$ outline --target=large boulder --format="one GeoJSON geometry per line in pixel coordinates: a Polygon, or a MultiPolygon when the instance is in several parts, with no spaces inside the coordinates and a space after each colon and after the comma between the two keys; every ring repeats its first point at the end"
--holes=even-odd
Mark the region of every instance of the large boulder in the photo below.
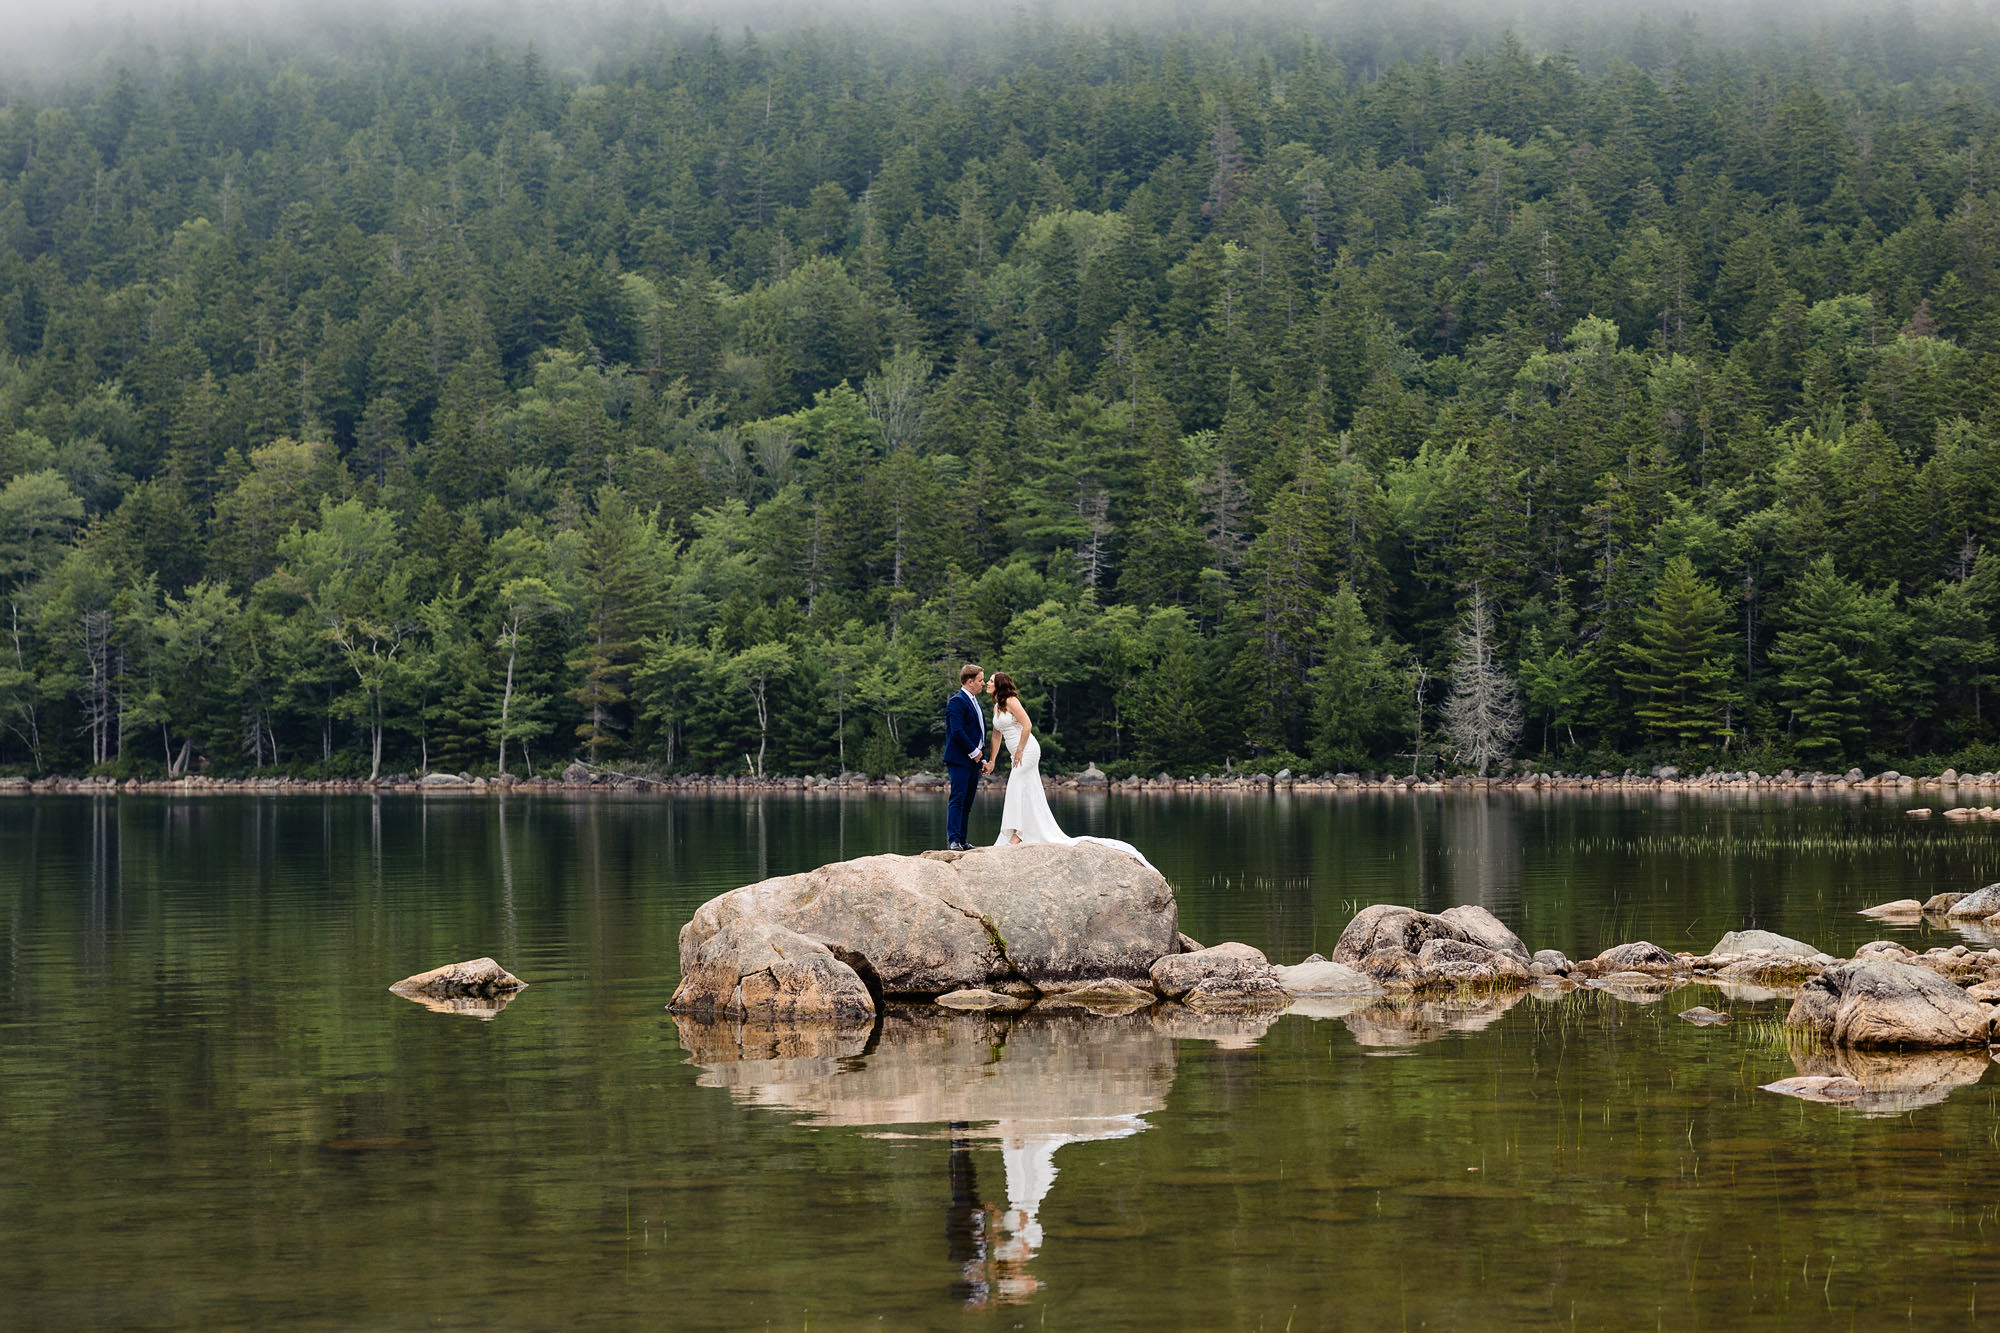
{"type": "Polygon", "coordinates": [[[884,996],[929,998],[955,990],[1024,983],[1039,990],[1085,980],[1114,979],[1146,985],[1154,961],[1179,950],[1176,907],[1171,889],[1158,872],[1129,855],[1096,843],[1023,845],[914,857],[882,855],[828,865],[813,871],[767,880],[721,895],[700,907],[680,933],[683,967],[734,922],[775,926],[820,943],[884,996]]]}
{"type": "Polygon", "coordinates": [[[878,1006],[858,971],[821,942],[769,922],[741,919],[732,921],[683,956],[683,977],[670,1006],[677,1011],[773,1021],[806,1019],[854,1022],[872,1019],[878,1006]]]}
{"type": "Polygon", "coordinates": [[[1837,1046],[1901,1049],[1969,1047],[1988,1043],[1993,1021],[1990,1012],[1958,986],[1933,971],[1910,964],[1871,958],[1830,967],[1802,987],[1787,1017],[1787,1026],[1806,1029],[1837,1046]]]}
{"type": "Polygon", "coordinates": [[[1996,883],[1967,894],[1960,898],[1948,908],[1946,915],[1950,920],[1983,920],[2000,914],[2000,883],[1996,883]]]}
{"type": "Polygon", "coordinates": [[[1460,928],[1471,942],[1513,958],[1526,967],[1534,957],[1520,938],[1485,908],[1475,905],[1462,905],[1450,908],[1439,914],[1439,918],[1460,928]]]}

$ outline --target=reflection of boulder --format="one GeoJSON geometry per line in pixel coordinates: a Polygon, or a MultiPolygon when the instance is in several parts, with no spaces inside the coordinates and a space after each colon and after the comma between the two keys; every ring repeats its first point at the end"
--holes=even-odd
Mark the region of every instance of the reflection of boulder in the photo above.
{"type": "Polygon", "coordinates": [[[949,1131],[945,1172],[950,1202],[946,1244],[962,1275],[954,1293],[969,1305],[1009,1304],[1024,1299],[1040,1287],[1026,1266],[1044,1241],[1038,1211],[1057,1177],[1056,1152],[1066,1144],[1126,1137],[1148,1128],[1143,1116],[1164,1106],[1175,1068],[1174,1041],[1148,1014],[1083,1021],[1027,1015],[1006,1016],[893,1006],[882,1015],[879,1033],[815,1022],[777,1029],[676,1018],[683,1045],[701,1068],[700,1086],[724,1088],[740,1103],[801,1114],[811,1124],[868,1127],[926,1125],[949,1131]],[[981,1195],[970,1146],[978,1140],[996,1145],[1002,1156],[1007,1207],[1001,1211],[981,1195]]]}
{"type": "Polygon", "coordinates": [[[1362,1046],[1395,1047],[1416,1045],[1457,1033],[1475,1032],[1490,1026],[1522,999],[1526,992],[1517,991],[1400,999],[1379,1003],[1347,1015],[1343,1020],[1362,1046]]]}
{"type": "Polygon", "coordinates": [[[1993,1023],[1988,1011],[1951,981],[1926,968],[1899,962],[1870,960],[1845,963],[1828,969],[1803,986],[1788,1015],[1787,1026],[1809,1030],[1838,1046],[1893,1048],[1931,1048],[1985,1046],[1993,1023]]]}
{"type": "MultiPolygon", "coordinates": [[[[1050,983],[1108,977],[1143,984],[1154,961],[1179,949],[1176,908],[1170,887],[1155,870],[1126,854],[1096,843],[1067,847],[1039,844],[913,857],[881,855],[827,865],[811,872],[771,879],[723,894],[699,907],[680,934],[681,957],[688,961],[736,921],[783,929],[823,945],[886,996],[927,996],[1021,980],[1042,989],[1050,983]]],[[[690,985],[691,972],[675,996],[676,1009],[724,1005],[729,997],[690,985]]],[[[707,961],[717,982],[729,969],[713,950],[707,961]]],[[[755,946],[754,932],[739,939],[755,946]]]]}
{"type": "Polygon", "coordinates": [[[1621,971],[1592,979],[1587,984],[1625,1003],[1644,1004],[1656,1003],[1679,985],[1674,977],[1636,971],[1621,971]]]}
{"type": "Polygon", "coordinates": [[[701,1086],[727,1087],[745,1104],[801,1112],[812,1124],[884,1126],[963,1121],[1030,1120],[1046,1125],[1136,1116],[1159,1109],[1171,1084],[1174,1059],[1171,1042],[1141,1014],[1127,1018],[1091,1019],[979,1014],[892,1005],[882,1018],[879,1036],[870,1049],[867,1028],[848,1029],[847,1036],[824,1040],[819,1033],[839,1030],[818,1024],[795,1024],[796,1048],[755,1034],[785,1033],[788,1029],[676,1019],[692,1062],[703,1067],[701,1086]]]}
{"type": "Polygon", "coordinates": [[[1865,1116],[1893,1116],[1944,1101],[1953,1090],[1980,1082],[1990,1062],[1984,1051],[1939,1050],[1902,1053],[1841,1049],[1830,1051],[1794,1051],[1791,1056],[1800,1076],[1764,1085],[1763,1089],[1807,1100],[1848,1106],[1865,1116]]]}
{"type": "Polygon", "coordinates": [[[519,991],[507,991],[488,996],[475,995],[437,996],[422,994],[407,994],[397,990],[398,994],[435,1012],[468,1015],[488,1022],[498,1016],[518,995],[519,991]]]}
{"type": "Polygon", "coordinates": [[[691,1063],[710,1069],[703,1086],[726,1086],[735,1081],[767,1081],[779,1075],[772,1062],[805,1060],[833,1064],[864,1053],[874,1030],[871,1024],[840,1026],[822,1022],[798,1023],[751,1023],[709,1020],[677,1015],[674,1019],[680,1043],[689,1054],[691,1063]],[[726,1069],[732,1072],[724,1079],[715,1072],[726,1069]],[[718,1081],[706,1082],[713,1075],[718,1081]]]}
{"type": "Polygon", "coordinates": [[[1298,1013],[1306,1002],[1301,1001],[1284,1010],[1269,1008],[1229,1012],[1189,1008],[1179,1004],[1163,1004],[1150,1011],[1147,1017],[1154,1030],[1170,1038],[1209,1041],[1224,1049],[1243,1050],[1253,1048],[1283,1013],[1298,1013]]]}

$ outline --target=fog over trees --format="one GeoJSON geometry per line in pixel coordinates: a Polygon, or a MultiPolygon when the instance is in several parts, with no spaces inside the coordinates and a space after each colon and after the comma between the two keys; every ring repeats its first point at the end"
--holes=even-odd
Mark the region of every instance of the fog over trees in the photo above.
{"type": "Polygon", "coordinates": [[[788,772],[934,767],[943,698],[967,658],[1017,679],[1052,766],[1339,768],[1682,765],[2000,764],[1992,695],[2000,665],[2000,28],[1990,7],[1646,15],[1192,6],[1156,21],[1129,11],[610,12],[402,16],[168,11],[103,25],[45,22],[0,80],[0,772],[347,774],[562,766],[788,772]]]}

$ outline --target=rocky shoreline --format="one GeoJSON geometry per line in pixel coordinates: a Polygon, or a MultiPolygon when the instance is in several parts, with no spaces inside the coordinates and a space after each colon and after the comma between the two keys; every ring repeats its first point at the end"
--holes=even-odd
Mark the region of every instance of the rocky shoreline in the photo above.
{"type": "MultiPolygon", "coordinates": [[[[1977,803],[1985,793],[2000,791],[2000,772],[1911,776],[1892,770],[1868,776],[1853,768],[1843,773],[1720,771],[1685,777],[1668,768],[1649,774],[1530,773],[1502,778],[1456,777],[1424,780],[1345,773],[1305,777],[1289,773],[1109,778],[1093,766],[1078,774],[1044,778],[1049,791],[1206,792],[1244,796],[1307,792],[1341,794],[1423,792],[1643,792],[1692,794],[1743,791],[1842,791],[1963,801],[1940,811],[1946,819],[2000,819],[2000,807],[1977,803]]],[[[0,778],[0,795],[55,793],[108,794],[129,793],[279,795],[342,793],[453,794],[615,793],[664,795],[725,792],[904,793],[936,797],[946,786],[940,775],[773,777],[633,774],[573,764],[558,777],[483,777],[467,773],[388,776],[380,779],[224,778],[195,775],[172,779],[89,777],[0,778]]],[[[1934,811],[1927,806],[1909,813],[1928,818],[1934,811]]]]}

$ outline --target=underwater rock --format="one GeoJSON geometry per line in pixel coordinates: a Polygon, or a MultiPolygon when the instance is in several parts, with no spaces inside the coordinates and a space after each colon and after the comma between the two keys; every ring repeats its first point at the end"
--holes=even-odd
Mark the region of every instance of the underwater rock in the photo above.
{"type": "Polygon", "coordinates": [[[1935,972],[1912,964],[1873,959],[1846,963],[1827,969],[1802,987],[1786,1019],[1787,1026],[1808,1030],[1838,1046],[1916,1049],[1986,1045],[1992,1028],[1992,1015],[1962,989],[1935,972]]]}
{"type": "Polygon", "coordinates": [[[1730,1015],[1700,1005],[1678,1013],[1677,1017],[1696,1026],[1716,1026],[1728,1024],[1732,1021],[1730,1015]]]}
{"type": "Polygon", "coordinates": [[[935,1003],[950,1009],[970,1011],[987,1010],[1012,1010],[1026,1007],[1028,1002],[1021,997],[1005,994],[982,988],[969,988],[946,993],[937,997],[935,1003]]]}

